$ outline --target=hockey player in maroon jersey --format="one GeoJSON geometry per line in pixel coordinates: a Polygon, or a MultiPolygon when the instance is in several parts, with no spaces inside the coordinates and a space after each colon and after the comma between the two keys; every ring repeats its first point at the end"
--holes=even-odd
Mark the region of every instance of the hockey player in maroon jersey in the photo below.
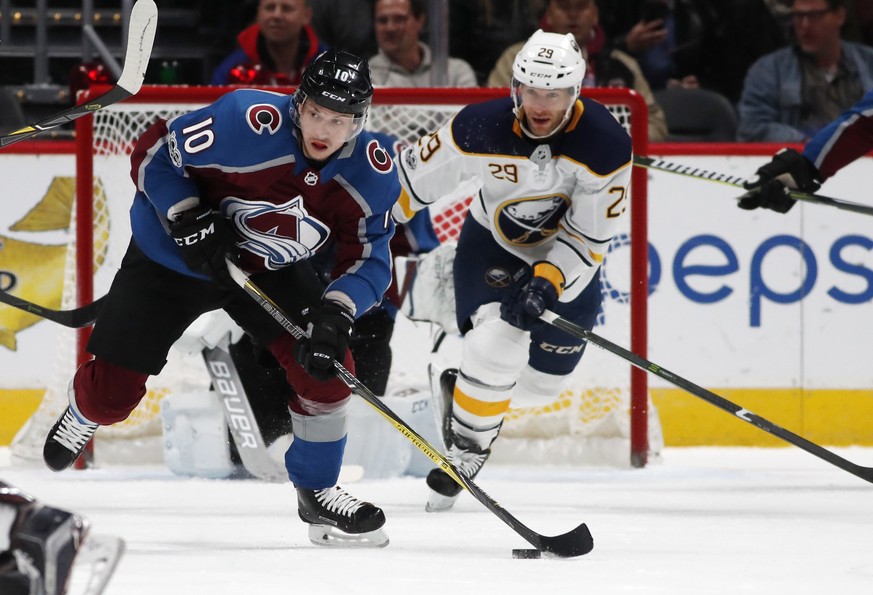
{"type": "Polygon", "coordinates": [[[791,149],[783,149],[774,156],[771,161],[757,170],[756,176],[747,183],[748,192],[740,198],[738,206],[749,210],[761,207],[785,214],[796,202],[789,194],[793,189],[809,193],[816,193],[822,183],[850,163],[873,150],[873,91],[869,91],[854,105],[810,139],[801,153],[791,149]]]}
{"type": "MultiPolygon", "coordinates": [[[[394,212],[399,222],[437,200],[474,195],[459,238],[453,269],[457,324],[464,336],[461,362],[453,388],[450,376],[442,379],[445,394],[443,434],[449,458],[468,478],[476,475],[485,462],[511,402],[523,406],[547,405],[558,396],[564,379],[574,370],[583,355],[584,343],[551,326],[540,323],[539,316],[548,308],[590,330],[600,307],[599,267],[626,207],[631,170],[631,142],[628,134],[603,105],[579,95],[586,65],[574,36],[536,31],[526,43],[515,59],[510,97],[467,106],[447,124],[403,151],[396,161],[404,190],[394,212]]],[[[441,469],[433,469],[426,480],[431,492],[427,510],[449,509],[462,489],[441,469]]]]}
{"type": "Polygon", "coordinates": [[[112,285],[87,347],[95,357],[78,369],[69,387],[70,404],[47,436],[43,457],[50,468],[60,471],[72,464],[99,426],[124,421],[145,394],[145,379],[162,371],[168,350],[189,324],[203,312],[222,308],[264,349],[278,361],[294,391],[289,400],[295,439],[284,457],[289,477],[297,489],[299,517],[311,525],[310,536],[315,543],[386,544],[383,512],[372,504],[361,502],[336,485],[345,443],[349,388],[334,375],[334,360],[355,369],[347,344],[354,320],[380,302],[391,279],[389,243],[395,228],[389,211],[401,192],[393,162],[378,141],[363,129],[373,92],[366,61],[343,51],[329,50],[312,62],[294,96],[248,89],[228,93],[209,106],[154,125],[141,136],[131,157],[135,194],[131,212],[132,242],[112,285]],[[302,327],[310,326],[310,338],[297,342],[230,279],[224,257],[230,256],[302,327]],[[325,289],[308,259],[332,244],[337,248],[331,283],[325,289]]]}

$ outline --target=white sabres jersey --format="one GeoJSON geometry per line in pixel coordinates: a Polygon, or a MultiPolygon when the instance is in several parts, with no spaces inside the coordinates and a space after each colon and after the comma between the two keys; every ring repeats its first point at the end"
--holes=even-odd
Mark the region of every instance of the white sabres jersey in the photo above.
{"type": "Polygon", "coordinates": [[[468,215],[491,231],[493,238],[501,247],[530,264],[545,261],[556,267],[563,278],[561,301],[569,301],[580,294],[592,279],[628,206],[632,161],[631,138],[603,105],[586,97],[577,101],[569,122],[563,131],[543,144],[522,135],[512,110],[512,100],[505,98],[465,107],[446,125],[403,151],[397,159],[403,192],[393,211],[396,220],[405,221],[416,211],[440,201],[452,201],[474,196],[468,215]]]}

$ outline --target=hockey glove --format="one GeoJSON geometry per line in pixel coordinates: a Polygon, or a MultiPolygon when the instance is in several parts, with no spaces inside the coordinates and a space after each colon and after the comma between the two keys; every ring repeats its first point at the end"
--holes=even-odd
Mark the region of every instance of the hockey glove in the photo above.
{"type": "Polygon", "coordinates": [[[793,207],[796,201],[789,194],[794,190],[811,193],[819,189],[821,176],[816,167],[807,159],[793,149],[783,149],[774,155],[771,161],[758,169],[755,176],[744,185],[750,191],[740,197],[738,204],[740,208],[751,210],[761,207],[785,214],[793,207]]]}
{"type": "Polygon", "coordinates": [[[295,349],[295,357],[307,373],[318,381],[324,382],[333,378],[335,374],[334,361],[343,362],[348,346],[354,320],[353,314],[337,302],[326,302],[317,314],[312,324],[310,337],[299,340],[295,349]]]}
{"type": "Polygon", "coordinates": [[[522,330],[529,331],[542,324],[540,317],[546,309],[552,309],[558,300],[558,290],[552,282],[544,277],[534,275],[526,285],[522,279],[516,286],[507,293],[501,305],[501,318],[510,324],[522,330]]]}
{"type": "Polygon", "coordinates": [[[235,237],[230,222],[206,206],[202,206],[184,211],[178,215],[176,219],[170,223],[170,234],[179,247],[182,256],[189,269],[208,276],[221,285],[227,287],[236,287],[235,283],[231,277],[226,265],[225,258],[236,259],[235,237]]]}

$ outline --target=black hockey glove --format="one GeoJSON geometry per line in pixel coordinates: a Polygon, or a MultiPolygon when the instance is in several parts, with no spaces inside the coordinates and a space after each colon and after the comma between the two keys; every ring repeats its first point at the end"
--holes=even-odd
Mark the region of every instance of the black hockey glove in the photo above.
{"type": "Polygon", "coordinates": [[[819,189],[821,176],[816,167],[807,159],[793,149],[783,149],[774,155],[771,161],[758,169],[755,176],[746,183],[745,188],[750,191],[740,197],[738,205],[741,209],[752,210],[760,207],[786,214],[794,205],[796,201],[789,194],[794,190],[811,193],[819,189]]]}
{"type": "Polygon", "coordinates": [[[553,308],[558,300],[558,291],[554,284],[546,278],[534,275],[527,283],[523,278],[516,282],[515,286],[505,295],[501,305],[501,318],[510,324],[522,330],[529,331],[544,323],[539,319],[545,310],[553,308]]]}
{"type": "Polygon", "coordinates": [[[318,381],[325,382],[334,377],[335,373],[334,361],[343,362],[348,346],[354,320],[353,314],[337,302],[326,302],[315,316],[311,329],[310,337],[299,340],[295,349],[295,357],[307,373],[318,381]]]}
{"type": "Polygon", "coordinates": [[[185,262],[189,269],[209,276],[216,282],[225,287],[235,287],[236,284],[231,277],[225,261],[226,256],[236,261],[235,237],[230,222],[207,207],[203,206],[184,211],[178,215],[176,220],[170,223],[170,234],[179,248],[185,262]]]}

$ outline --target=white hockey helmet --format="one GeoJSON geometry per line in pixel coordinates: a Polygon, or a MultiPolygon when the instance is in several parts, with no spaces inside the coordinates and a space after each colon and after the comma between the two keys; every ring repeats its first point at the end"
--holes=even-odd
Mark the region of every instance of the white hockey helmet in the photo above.
{"type": "Polygon", "coordinates": [[[516,56],[513,65],[513,76],[511,86],[511,93],[515,107],[515,114],[527,135],[538,138],[525,129],[521,111],[521,99],[517,91],[522,85],[540,89],[567,89],[570,97],[562,126],[568,118],[576,98],[579,94],[586,71],[586,63],[576,39],[571,33],[563,34],[545,32],[540,29],[531,36],[516,56]]]}

